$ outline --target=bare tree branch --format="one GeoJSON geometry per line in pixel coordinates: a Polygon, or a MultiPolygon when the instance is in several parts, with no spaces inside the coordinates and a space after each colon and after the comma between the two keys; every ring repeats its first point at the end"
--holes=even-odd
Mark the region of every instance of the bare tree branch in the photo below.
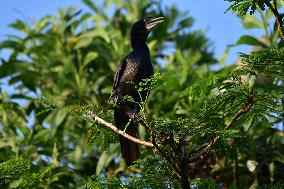
{"type": "Polygon", "coordinates": [[[89,110],[85,113],[90,116],[91,116],[94,121],[111,129],[115,132],[132,141],[139,144],[149,147],[154,147],[154,146],[151,142],[143,141],[130,135],[119,129],[112,124],[104,120],[98,116],[93,112],[89,110]]]}

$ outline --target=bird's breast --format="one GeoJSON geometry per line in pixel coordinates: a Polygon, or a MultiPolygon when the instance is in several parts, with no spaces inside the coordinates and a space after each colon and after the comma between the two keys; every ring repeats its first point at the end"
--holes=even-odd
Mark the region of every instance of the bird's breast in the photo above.
{"type": "Polygon", "coordinates": [[[149,51],[143,49],[138,51],[134,50],[124,58],[123,62],[125,63],[125,67],[120,79],[117,88],[115,89],[120,91],[118,92],[123,96],[128,95],[130,96],[137,102],[141,101],[141,96],[144,101],[147,93],[142,92],[142,94],[138,94],[137,88],[141,82],[145,79],[150,78],[153,74],[153,67],[150,58],[149,51]]]}
{"type": "Polygon", "coordinates": [[[132,82],[136,84],[139,84],[143,79],[151,77],[153,74],[153,68],[150,58],[141,57],[137,57],[137,58],[132,57],[131,59],[127,61],[127,63],[124,75],[125,79],[126,80],[132,82]]]}

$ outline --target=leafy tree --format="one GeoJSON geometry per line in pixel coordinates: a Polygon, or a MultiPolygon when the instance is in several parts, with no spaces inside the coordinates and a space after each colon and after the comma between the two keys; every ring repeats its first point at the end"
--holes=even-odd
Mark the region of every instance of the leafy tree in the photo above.
{"type": "Polygon", "coordinates": [[[236,45],[245,44],[262,47],[249,54],[240,54],[241,65],[230,65],[216,71],[210,68],[218,63],[211,50],[210,43],[201,31],[192,31],[193,20],[187,13],[183,13],[174,7],[163,7],[155,1],[135,0],[105,0],[101,6],[89,0],[82,0],[92,12],[88,13],[74,8],[60,9],[57,16],[46,16],[32,24],[17,20],[9,26],[22,33],[18,35],[9,35],[6,40],[0,43],[0,49],[10,49],[9,59],[1,59],[0,70],[0,78],[5,79],[16,91],[11,94],[0,90],[0,124],[1,132],[0,181],[1,187],[10,188],[178,188],[216,188],[220,187],[225,188],[279,188],[283,187],[284,170],[283,131],[283,87],[284,59],[282,31],[283,26],[282,17],[278,10],[282,5],[281,1],[261,1],[227,0],[233,4],[228,8],[240,15],[246,29],[257,27],[264,29],[266,41],[250,36],[241,36],[236,45]],[[139,135],[142,152],[138,161],[128,169],[120,155],[117,132],[124,135],[123,131],[111,130],[113,120],[111,106],[108,100],[110,95],[114,72],[121,58],[131,50],[128,38],[130,26],[133,22],[147,15],[165,16],[166,22],[150,36],[149,45],[156,72],[161,73],[141,84],[140,88],[150,81],[152,89],[148,100],[142,104],[144,120],[140,120],[139,135]],[[271,31],[268,25],[273,14],[277,22],[271,31]],[[246,15],[247,12],[260,14],[261,21],[252,15],[246,15]],[[113,14],[109,14],[108,9],[114,9],[113,14]],[[265,78],[264,82],[258,81],[265,78]]]}

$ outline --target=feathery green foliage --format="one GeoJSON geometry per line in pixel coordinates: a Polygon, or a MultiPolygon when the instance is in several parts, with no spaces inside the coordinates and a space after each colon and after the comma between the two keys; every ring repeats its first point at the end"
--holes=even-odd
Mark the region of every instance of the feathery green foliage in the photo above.
{"type": "Polygon", "coordinates": [[[233,3],[226,11],[231,10],[239,15],[245,15],[249,11],[250,14],[254,14],[257,8],[261,9],[263,12],[265,9],[265,1],[269,1],[267,0],[224,0],[233,3]]]}
{"type": "Polygon", "coordinates": [[[30,162],[21,158],[14,158],[0,164],[0,183],[1,187],[5,187],[6,186],[13,181],[16,180],[20,179],[21,177],[22,176],[26,174],[30,171],[30,162]]]}
{"type": "MultiPolygon", "coordinates": [[[[10,49],[12,54],[6,59],[1,59],[0,68],[0,79],[4,79],[15,89],[12,94],[0,89],[0,179],[1,187],[8,188],[180,188],[185,178],[193,188],[216,188],[220,187],[235,188],[278,188],[283,186],[284,171],[283,116],[283,85],[284,63],[283,41],[280,37],[277,27],[269,25],[273,17],[270,9],[266,5],[268,1],[227,0],[233,4],[228,8],[242,17],[244,29],[258,28],[264,30],[265,36],[261,39],[254,36],[241,36],[235,45],[253,45],[254,53],[240,53],[240,64],[226,65],[214,58],[210,43],[201,31],[192,31],[193,19],[186,13],[181,12],[175,7],[162,7],[157,1],[133,0],[106,0],[100,4],[90,0],[83,0],[90,12],[74,8],[60,9],[57,16],[48,15],[31,24],[21,20],[17,20],[9,26],[22,34],[7,36],[6,40],[0,42],[1,49],[10,49]],[[120,154],[117,134],[92,119],[86,112],[91,111],[108,122],[114,123],[112,116],[112,104],[108,101],[111,91],[114,72],[121,58],[131,50],[128,38],[130,25],[138,19],[147,15],[164,16],[166,21],[149,36],[148,44],[157,75],[137,86],[138,90],[150,89],[148,100],[142,103],[142,113],[151,131],[139,126],[139,139],[155,143],[154,149],[140,145],[141,154],[135,164],[127,168],[120,154]],[[222,63],[222,68],[215,71],[210,68],[222,63]],[[249,13],[260,13],[260,17],[245,14],[249,13]],[[213,145],[212,141],[216,137],[220,138],[213,145]],[[109,9],[113,9],[113,15],[108,14],[109,9]],[[206,150],[211,143],[212,147],[206,150]]],[[[283,4],[279,1],[275,1],[279,7],[283,4]]]]}

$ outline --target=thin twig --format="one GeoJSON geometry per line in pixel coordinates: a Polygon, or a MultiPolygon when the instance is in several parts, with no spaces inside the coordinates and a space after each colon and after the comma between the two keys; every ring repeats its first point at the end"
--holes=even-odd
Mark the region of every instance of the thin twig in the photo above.
{"type": "Polygon", "coordinates": [[[112,124],[104,120],[98,116],[93,112],[89,110],[85,113],[90,116],[91,116],[93,120],[111,129],[115,132],[132,141],[139,144],[149,147],[154,147],[154,146],[151,142],[143,141],[130,135],[119,129],[112,124]]]}
{"type": "MultiPolygon", "coordinates": [[[[237,119],[242,115],[246,113],[250,110],[253,105],[253,98],[252,96],[248,96],[246,101],[245,103],[237,113],[235,113],[235,114],[229,122],[225,127],[224,130],[228,130],[237,119]]],[[[201,158],[208,153],[211,148],[215,145],[220,138],[220,136],[217,136],[213,137],[206,147],[201,150],[195,155],[194,156],[189,158],[188,161],[188,163],[191,163],[195,161],[200,158],[201,158]]]]}
{"type": "Polygon", "coordinates": [[[278,11],[277,6],[277,2],[274,0],[273,0],[273,4],[272,4],[267,0],[264,1],[266,5],[267,5],[274,15],[275,16],[278,27],[278,30],[283,40],[284,40],[284,30],[283,21],[281,16],[279,12],[278,11]]]}

